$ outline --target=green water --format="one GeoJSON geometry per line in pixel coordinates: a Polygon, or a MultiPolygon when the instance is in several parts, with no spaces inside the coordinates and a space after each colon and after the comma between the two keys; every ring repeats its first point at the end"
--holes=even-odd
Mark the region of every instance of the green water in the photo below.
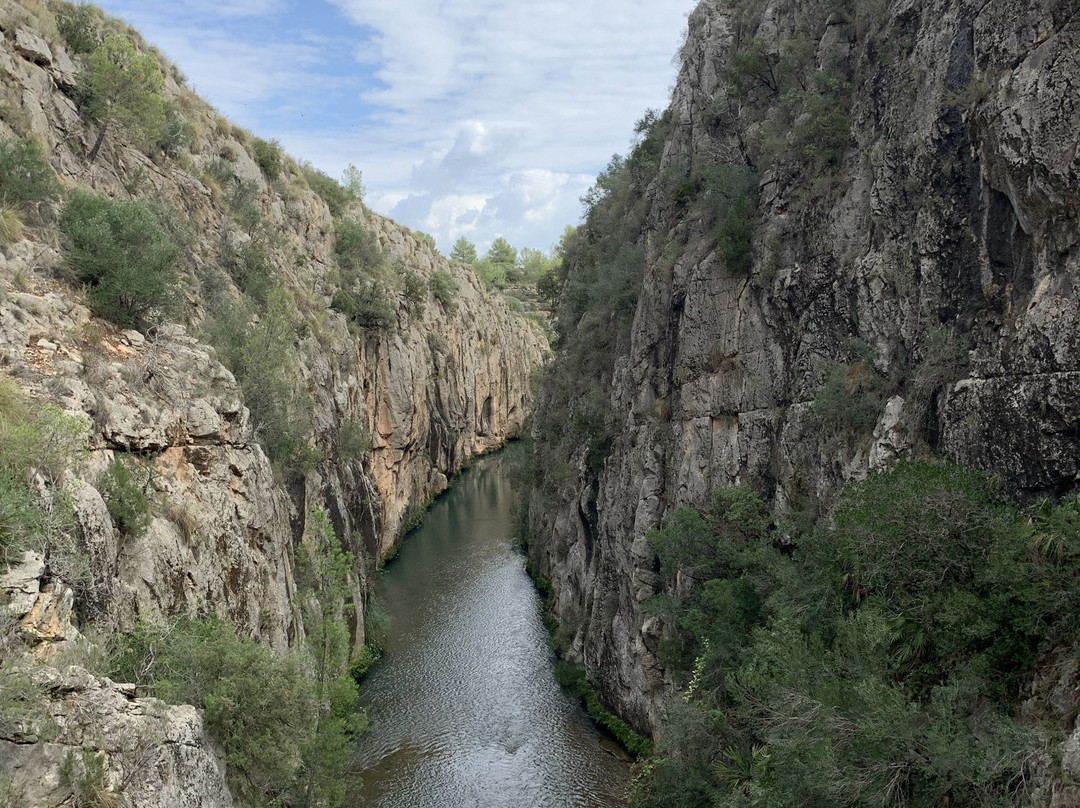
{"type": "Polygon", "coordinates": [[[614,745],[600,736],[579,707],[556,684],[538,598],[524,570],[524,558],[514,545],[509,455],[505,452],[481,461],[459,479],[450,492],[436,503],[422,526],[404,541],[397,559],[380,577],[376,591],[390,617],[383,656],[364,681],[361,693],[373,725],[362,741],[355,760],[365,785],[352,804],[392,808],[616,808],[624,805],[630,767],[614,745]]]}

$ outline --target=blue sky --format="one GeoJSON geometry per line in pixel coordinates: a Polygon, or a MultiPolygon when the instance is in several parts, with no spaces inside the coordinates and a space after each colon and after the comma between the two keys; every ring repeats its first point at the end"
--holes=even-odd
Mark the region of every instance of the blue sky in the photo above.
{"type": "Polygon", "coordinates": [[[689,12],[697,0],[216,0],[96,0],[102,8],[134,25],[182,69],[192,87],[227,117],[264,138],[279,140],[289,153],[337,177],[350,162],[363,171],[368,205],[408,226],[433,234],[444,251],[462,234],[484,248],[499,235],[519,247],[549,248],[581,214],[580,198],[612,155],[630,148],[634,122],[649,108],[666,107],[689,12]]]}

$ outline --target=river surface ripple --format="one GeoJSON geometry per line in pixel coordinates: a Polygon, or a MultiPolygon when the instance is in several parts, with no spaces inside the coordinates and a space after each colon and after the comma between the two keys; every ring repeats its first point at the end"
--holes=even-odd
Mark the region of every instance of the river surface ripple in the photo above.
{"type": "Polygon", "coordinates": [[[555,679],[539,600],[523,568],[524,557],[514,548],[509,458],[506,452],[483,460],[459,478],[450,492],[435,503],[423,525],[403,542],[398,559],[380,576],[376,591],[390,618],[383,654],[361,686],[362,698],[373,724],[360,743],[355,762],[363,779],[362,791],[351,800],[352,804],[387,808],[623,808],[630,767],[610,742],[601,737],[578,705],[562,692],[555,679]]]}

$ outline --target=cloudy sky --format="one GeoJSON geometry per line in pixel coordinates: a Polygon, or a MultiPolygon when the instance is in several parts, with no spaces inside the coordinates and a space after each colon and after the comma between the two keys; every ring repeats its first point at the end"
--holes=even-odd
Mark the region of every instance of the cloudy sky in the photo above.
{"type": "Polygon", "coordinates": [[[228,118],[267,139],[277,138],[289,152],[338,178],[350,162],[363,171],[369,206],[409,226],[433,234],[444,251],[462,234],[484,249],[498,235],[519,247],[549,248],[581,213],[580,197],[614,152],[625,153],[631,144],[633,125],[646,109],[665,107],[676,72],[676,57],[694,0],[154,0],[96,0],[109,13],[127,20],[178,64],[194,88],[228,118]]]}

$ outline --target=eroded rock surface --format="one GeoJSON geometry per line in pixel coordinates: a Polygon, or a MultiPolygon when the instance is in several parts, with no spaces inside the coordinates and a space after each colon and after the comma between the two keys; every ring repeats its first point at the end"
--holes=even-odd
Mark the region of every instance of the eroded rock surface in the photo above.
{"type": "MultiPolygon", "coordinates": [[[[96,160],[88,160],[100,128],[81,117],[71,89],[86,57],[72,57],[21,5],[0,0],[0,75],[7,112],[0,120],[0,138],[36,139],[67,190],[84,189],[118,199],[153,199],[186,237],[178,305],[166,322],[142,332],[120,329],[92,315],[78,286],[64,280],[55,209],[44,206],[30,219],[24,237],[0,248],[0,368],[23,388],[35,410],[52,405],[84,424],[89,444],[61,482],[77,517],[77,555],[90,571],[68,569],[56,552],[27,558],[4,578],[5,609],[38,644],[38,658],[50,659],[88,622],[104,633],[129,629],[139,620],[180,615],[217,616],[280,650],[304,634],[295,597],[294,555],[314,508],[324,509],[354,559],[350,621],[356,643],[363,641],[369,575],[400,538],[403,527],[474,457],[518,435],[531,403],[529,376],[549,352],[541,329],[516,315],[463,264],[450,263],[424,238],[355,204],[343,215],[365,227],[378,253],[392,321],[386,329],[363,328],[330,306],[340,273],[334,253],[335,219],[290,158],[272,183],[252,155],[252,136],[232,126],[177,81],[177,74],[163,63],[165,99],[180,106],[194,130],[188,147],[145,150],[129,140],[122,127],[112,127],[96,160]],[[263,449],[264,427],[252,419],[240,385],[206,337],[206,312],[222,300],[240,301],[242,292],[226,266],[257,240],[274,282],[286,290],[294,329],[295,381],[312,398],[306,437],[311,449],[305,468],[274,469],[263,449]],[[136,537],[119,530],[103,495],[107,468],[119,459],[145,470],[139,481],[151,504],[149,527],[136,537]],[[251,201],[244,222],[209,170],[224,160],[251,201]],[[354,436],[348,457],[338,444],[344,429],[354,436]],[[437,272],[444,294],[431,291],[437,272]]],[[[18,786],[37,790],[17,805],[59,804],[66,797],[49,778],[30,784],[30,772],[52,772],[69,750],[105,748],[111,777],[137,805],[229,805],[219,762],[206,747],[195,712],[136,699],[120,685],[60,672],[51,709],[91,716],[81,725],[63,719],[60,740],[37,743],[9,738],[0,757],[0,783],[14,771],[18,786]],[[163,745],[142,787],[128,765],[131,732],[163,745]]]]}
{"type": "MultiPolygon", "coordinates": [[[[749,482],[778,505],[827,509],[842,483],[887,466],[914,448],[928,446],[957,462],[998,474],[1010,492],[1023,496],[1076,491],[1080,453],[1080,309],[1075,291],[1080,277],[1080,18],[1070,0],[911,1],[897,0],[864,27],[834,16],[813,31],[809,45],[818,65],[836,64],[851,78],[850,143],[833,169],[761,168],[753,269],[744,275],[727,270],[712,234],[681,210],[659,181],[649,189],[648,261],[627,351],[617,357],[608,392],[619,423],[613,450],[595,480],[585,470],[575,494],[553,508],[539,495],[533,498],[534,555],[555,586],[559,615],[574,634],[572,651],[601,682],[604,699],[644,732],[661,727],[669,684],[655,657],[660,629],[640,608],[660,584],[645,535],[681,504],[705,508],[715,487],[749,482]],[[876,427],[824,430],[813,405],[838,363],[852,380],[859,372],[881,380],[886,393],[874,403],[876,427]]],[[[695,164],[745,164],[745,143],[754,138],[761,119],[745,114],[729,76],[734,36],[781,54],[810,5],[763,1],[750,29],[735,31],[731,3],[704,0],[691,16],[680,76],[674,90],[661,173],[679,179],[695,164]]]]}

